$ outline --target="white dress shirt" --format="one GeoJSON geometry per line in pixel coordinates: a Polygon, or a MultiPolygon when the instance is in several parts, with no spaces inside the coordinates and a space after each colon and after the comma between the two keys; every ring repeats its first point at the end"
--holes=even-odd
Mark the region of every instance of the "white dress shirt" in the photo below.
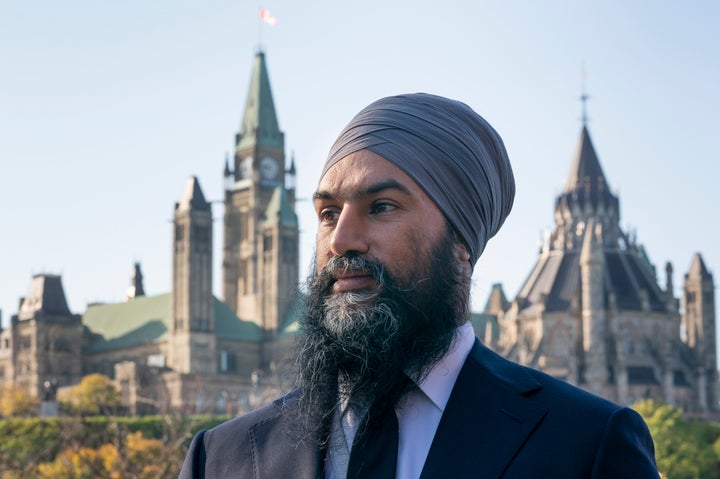
{"type": "MultiPolygon", "coordinates": [[[[396,409],[399,426],[399,440],[396,479],[419,479],[436,431],[454,385],[460,371],[473,346],[475,339],[474,331],[469,321],[458,328],[449,350],[443,358],[435,364],[426,377],[415,389],[411,390],[396,409]]],[[[357,417],[348,409],[336,423],[331,434],[328,456],[329,466],[326,471],[326,479],[344,479],[350,450],[361,418],[357,417]],[[339,437],[342,432],[345,442],[339,437]],[[342,428],[338,427],[338,422],[342,423],[342,428]]]]}

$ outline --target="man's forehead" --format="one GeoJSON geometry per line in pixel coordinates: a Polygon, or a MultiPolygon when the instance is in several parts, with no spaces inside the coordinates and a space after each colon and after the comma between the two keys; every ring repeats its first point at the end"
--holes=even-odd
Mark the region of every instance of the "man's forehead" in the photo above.
{"type": "Polygon", "coordinates": [[[421,189],[413,179],[391,162],[380,156],[368,150],[361,150],[347,156],[332,166],[321,179],[314,197],[318,198],[342,196],[351,196],[376,193],[388,189],[395,189],[406,194],[413,194],[421,189]]]}

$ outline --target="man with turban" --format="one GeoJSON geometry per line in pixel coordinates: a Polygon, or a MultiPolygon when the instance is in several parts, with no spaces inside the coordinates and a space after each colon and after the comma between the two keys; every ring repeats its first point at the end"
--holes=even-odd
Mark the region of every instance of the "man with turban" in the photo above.
{"type": "Polygon", "coordinates": [[[515,188],[512,170],[501,137],[484,119],[463,103],[434,95],[414,94],[383,98],[363,109],[343,130],[331,150],[313,198],[319,223],[314,274],[308,280],[308,295],[297,356],[297,389],[271,404],[194,437],[180,478],[554,478],[657,478],[652,439],[638,414],[550,377],[501,358],[479,342],[468,319],[471,273],[488,240],[497,232],[512,208],[515,188]]]}

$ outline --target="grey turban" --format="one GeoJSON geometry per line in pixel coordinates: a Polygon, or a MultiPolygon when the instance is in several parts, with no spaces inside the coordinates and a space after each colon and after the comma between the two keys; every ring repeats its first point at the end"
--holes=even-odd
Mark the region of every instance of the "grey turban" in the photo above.
{"type": "Polygon", "coordinates": [[[336,163],[348,155],[363,149],[367,149],[381,156],[401,169],[421,187],[444,215],[468,248],[473,266],[483,251],[488,240],[495,235],[511,210],[515,192],[514,177],[504,145],[498,133],[480,116],[464,103],[430,94],[417,93],[384,98],[372,103],[355,116],[340,134],[331,149],[321,177],[336,163]]]}

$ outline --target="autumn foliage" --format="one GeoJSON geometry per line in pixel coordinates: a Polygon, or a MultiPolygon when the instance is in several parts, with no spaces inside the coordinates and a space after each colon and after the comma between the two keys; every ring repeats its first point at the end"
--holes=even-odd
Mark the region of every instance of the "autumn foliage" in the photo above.
{"type": "MultiPolygon", "coordinates": [[[[155,479],[176,478],[191,438],[199,430],[209,428],[229,418],[218,416],[160,416],[126,417],[115,416],[120,407],[119,392],[107,377],[95,374],[86,377],[59,400],[64,417],[38,418],[39,401],[26,393],[24,389],[12,386],[0,388],[0,479],[155,479]]],[[[720,423],[687,420],[678,408],[649,401],[641,401],[633,406],[647,422],[655,443],[658,468],[666,479],[686,479],[720,477],[720,423]]]]}

